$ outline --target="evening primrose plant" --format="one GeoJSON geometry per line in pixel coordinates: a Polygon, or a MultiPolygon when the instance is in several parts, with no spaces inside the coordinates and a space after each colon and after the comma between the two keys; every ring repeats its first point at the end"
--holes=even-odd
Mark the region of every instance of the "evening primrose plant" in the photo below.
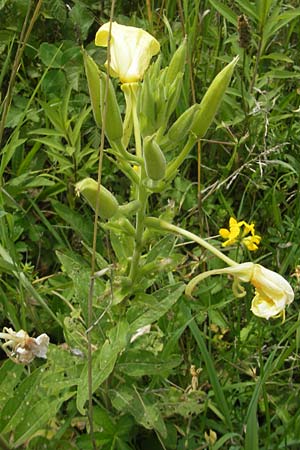
{"type": "MultiPolygon", "coordinates": [[[[104,186],[97,186],[97,182],[89,177],[76,183],[76,193],[83,196],[92,208],[96,209],[98,195],[100,220],[109,219],[103,225],[104,229],[115,230],[126,236],[124,254],[127,254],[126,262],[122,259],[119,302],[140,288],[140,281],[147,276],[146,256],[149,250],[149,237],[153,231],[168,232],[187,237],[205,248],[227,264],[227,268],[209,271],[202,273],[191,280],[186,289],[186,293],[190,295],[195,286],[207,276],[226,273],[233,277],[233,292],[238,298],[247,294],[240,282],[250,282],[255,288],[255,296],[252,302],[251,310],[255,315],[265,318],[284,316],[285,307],[293,301],[293,292],[288,282],[280,275],[252,262],[239,264],[202,238],[181,228],[158,218],[149,216],[149,198],[153,192],[159,193],[168,187],[183,162],[197,141],[203,137],[213,120],[231,79],[238,58],[233,59],[214,79],[200,103],[189,107],[173,124],[171,119],[181,92],[183,74],[185,69],[187,40],[185,39],[173,56],[168,66],[162,69],[159,55],[155,62],[151,63],[152,58],[160,52],[160,45],[154,37],[142,29],[126,26],[113,22],[111,28],[109,63],[105,63],[110,75],[119,79],[125,99],[125,113],[122,119],[113,83],[109,79],[106,98],[104,98],[106,74],[100,70],[88,54],[84,53],[85,67],[94,115],[97,125],[102,126],[104,107],[106,108],[106,126],[104,131],[110,146],[105,151],[132,184],[131,192],[132,196],[125,205],[119,205],[113,194],[104,186]],[[177,155],[167,162],[164,150],[176,146],[177,155]],[[132,253],[128,254],[128,248],[132,248],[132,253]]],[[[229,223],[229,229],[221,228],[219,233],[225,241],[221,246],[226,247],[241,241],[249,251],[256,251],[262,238],[255,233],[254,225],[231,217],[229,223]]],[[[108,47],[110,24],[106,23],[97,31],[95,42],[97,46],[108,47]]]]}

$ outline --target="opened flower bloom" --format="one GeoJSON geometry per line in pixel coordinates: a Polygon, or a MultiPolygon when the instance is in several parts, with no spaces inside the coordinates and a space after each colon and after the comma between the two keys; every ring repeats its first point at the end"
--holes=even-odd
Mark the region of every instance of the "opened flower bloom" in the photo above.
{"type": "MultiPolygon", "coordinates": [[[[111,28],[110,57],[110,74],[115,77],[119,77],[121,83],[132,83],[140,81],[143,78],[144,74],[150,63],[151,58],[160,51],[160,45],[158,41],[146,31],[142,29],[134,27],[121,25],[113,21],[111,28]]],[[[106,47],[108,44],[110,23],[108,22],[101,26],[96,34],[95,43],[98,46],[102,46],[106,47]]]]}
{"type": "Polygon", "coordinates": [[[226,239],[226,241],[222,243],[222,247],[226,247],[240,241],[246,246],[248,250],[253,251],[257,250],[259,244],[261,240],[260,236],[255,234],[255,229],[253,223],[249,224],[244,221],[238,221],[232,217],[231,217],[229,221],[229,229],[222,228],[218,231],[222,238],[226,239]]]}
{"type": "Polygon", "coordinates": [[[48,335],[44,333],[39,336],[35,338],[30,337],[24,330],[20,330],[16,332],[10,328],[5,327],[0,335],[0,339],[7,341],[2,345],[3,350],[7,353],[7,355],[16,361],[25,364],[29,364],[36,357],[47,359],[47,352],[49,343],[49,339],[48,335]]]}
{"type": "Polygon", "coordinates": [[[251,310],[256,316],[268,319],[270,318],[285,317],[285,307],[292,303],[294,299],[294,293],[292,288],[288,282],[279,274],[260,265],[249,262],[247,263],[237,264],[227,268],[212,270],[203,273],[194,278],[187,286],[186,291],[187,295],[190,295],[195,286],[207,276],[221,274],[231,274],[234,278],[233,289],[235,294],[240,297],[244,296],[247,292],[238,282],[250,282],[255,288],[255,295],[252,301],[251,310]]]}

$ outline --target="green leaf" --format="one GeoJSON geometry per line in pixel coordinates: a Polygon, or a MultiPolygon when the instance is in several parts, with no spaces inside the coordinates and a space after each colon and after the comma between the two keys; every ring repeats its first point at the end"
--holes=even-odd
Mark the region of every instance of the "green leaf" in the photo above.
{"type": "Polygon", "coordinates": [[[127,310],[127,318],[130,325],[130,332],[133,333],[138,329],[144,326],[152,323],[156,321],[166,313],[177,301],[183,293],[185,286],[183,283],[177,283],[165,287],[157,291],[153,295],[141,294],[137,294],[133,302],[133,305],[127,310]]]}
{"type": "Polygon", "coordinates": [[[15,430],[14,435],[15,442],[14,443],[14,447],[18,447],[28,440],[50,420],[50,419],[54,417],[61,406],[63,402],[69,399],[76,394],[73,392],[68,392],[60,397],[52,399],[49,399],[46,395],[44,399],[39,399],[34,405],[26,403],[27,408],[24,412],[23,420],[19,422],[15,430]]]}
{"type": "Polygon", "coordinates": [[[25,411],[34,399],[36,396],[36,401],[38,397],[38,389],[37,387],[39,383],[41,374],[39,369],[37,369],[21,383],[18,387],[14,392],[12,397],[8,400],[3,409],[1,414],[0,421],[0,433],[4,434],[16,429],[18,425],[24,418],[25,411]]]}
{"type": "Polygon", "coordinates": [[[69,224],[72,229],[77,232],[82,239],[88,244],[92,242],[93,232],[93,224],[90,218],[76,211],[72,210],[62,203],[56,200],[52,200],[52,205],[56,213],[68,224],[69,224]]]}
{"type": "Polygon", "coordinates": [[[43,5],[49,15],[50,15],[55,19],[60,22],[63,23],[67,20],[67,15],[66,6],[63,0],[44,0],[44,4],[43,5]]]}
{"type": "Polygon", "coordinates": [[[62,145],[60,142],[50,138],[44,137],[46,138],[35,138],[34,140],[37,142],[39,142],[45,145],[46,147],[53,148],[63,153],[66,151],[65,145],[62,145]]]}
{"type": "Polygon", "coordinates": [[[232,426],[229,408],[223,391],[219,381],[219,378],[213,363],[211,356],[208,351],[206,346],[205,341],[194,319],[192,318],[190,309],[187,305],[183,305],[182,309],[186,318],[188,319],[192,319],[189,323],[189,327],[196,341],[200,351],[205,364],[209,379],[213,389],[215,396],[216,402],[220,411],[223,413],[225,422],[230,429],[232,429],[232,426]]]}
{"type": "Polygon", "coordinates": [[[136,421],[142,425],[147,429],[154,429],[164,437],[167,437],[167,431],[159,409],[152,399],[146,396],[141,397],[135,390],[128,386],[122,386],[117,390],[110,390],[110,396],[112,403],[115,408],[123,413],[126,412],[132,414],[136,421]]]}
{"type": "Polygon", "coordinates": [[[67,83],[66,77],[64,72],[61,70],[57,69],[53,69],[48,71],[42,81],[41,86],[41,87],[43,91],[46,95],[55,95],[61,98],[66,89],[67,83]]]}
{"type": "Polygon", "coordinates": [[[4,406],[10,397],[14,395],[14,388],[18,383],[24,370],[23,366],[15,363],[12,360],[8,359],[2,365],[0,369],[0,410],[4,406]]]}
{"type": "Polygon", "coordinates": [[[231,23],[236,27],[237,25],[237,16],[229,6],[226,6],[226,4],[224,4],[217,0],[209,0],[209,1],[214,8],[224,17],[231,23]]]}
{"type": "Polygon", "coordinates": [[[121,357],[119,362],[117,366],[118,370],[130,376],[138,377],[139,376],[144,376],[159,375],[167,377],[170,373],[173,368],[178,366],[182,363],[182,358],[178,356],[172,357],[167,360],[163,358],[158,357],[147,351],[135,350],[129,350],[121,357]]]}
{"type": "MultiPolygon", "coordinates": [[[[92,391],[94,392],[107,378],[113,370],[117,359],[120,352],[123,351],[127,344],[127,338],[129,329],[128,324],[125,320],[122,320],[110,331],[109,336],[100,349],[96,350],[93,354],[92,359],[92,370],[93,376],[92,391]]],[[[81,374],[77,392],[77,408],[81,414],[85,414],[84,406],[88,398],[88,365],[86,363],[81,374]]]]}
{"type": "Polygon", "coordinates": [[[70,12],[70,16],[78,30],[81,34],[81,39],[86,39],[87,37],[88,32],[91,26],[94,22],[94,15],[90,12],[89,8],[85,4],[80,2],[76,2],[74,6],[72,8],[70,12]]]}
{"type": "Polygon", "coordinates": [[[259,450],[258,426],[257,411],[257,404],[253,404],[249,414],[246,426],[245,446],[245,450],[259,450]]]}
{"type": "Polygon", "coordinates": [[[52,68],[60,68],[62,65],[61,59],[62,57],[62,53],[61,49],[57,47],[53,44],[50,44],[46,42],[43,42],[40,46],[39,48],[38,55],[43,63],[47,66],[47,67],[51,65],[52,68]]]}

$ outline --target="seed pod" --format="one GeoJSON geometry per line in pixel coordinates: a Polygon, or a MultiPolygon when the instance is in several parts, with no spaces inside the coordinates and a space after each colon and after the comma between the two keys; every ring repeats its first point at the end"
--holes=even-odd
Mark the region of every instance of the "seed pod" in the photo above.
{"type": "Polygon", "coordinates": [[[195,115],[191,128],[191,132],[193,132],[197,139],[202,138],[211,124],[219,107],[232,76],[234,68],[238,60],[238,57],[236,57],[220,72],[219,72],[210,85],[201,102],[198,111],[195,115]]]}
{"type": "Polygon", "coordinates": [[[92,107],[94,118],[96,123],[98,127],[101,127],[101,121],[100,98],[100,72],[97,65],[93,59],[89,55],[84,49],[83,51],[83,58],[85,70],[88,86],[92,107]]]}
{"type": "Polygon", "coordinates": [[[199,108],[199,104],[194,104],[189,108],[173,123],[168,132],[168,137],[170,141],[176,142],[181,140],[185,138],[189,132],[192,125],[193,119],[196,112],[199,108]]]}
{"type": "MultiPolygon", "coordinates": [[[[106,111],[105,130],[105,134],[109,141],[118,141],[122,139],[123,133],[123,125],[120,112],[119,106],[116,97],[115,91],[112,83],[110,79],[108,81],[108,87],[106,111]]],[[[105,73],[100,72],[100,94],[101,108],[101,112],[102,118],[105,111],[105,97],[107,77],[105,73]]]]}
{"type": "Polygon", "coordinates": [[[145,169],[148,177],[155,181],[161,180],[164,178],[166,169],[166,160],[164,155],[158,144],[155,140],[155,136],[147,136],[144,140],[144,147],[143,145],[144,155],[145,169]]]}
{"type": "MultiPolygon", "coordinates": [[[[100,185],[99,198],[99,216],[103,219],[108,219],[114,216],[118,210],[119,205],[114,195],[109,191],[102,185],[100,185]]],[[[86,178],[75,184],[76,195],[82,194],[85,199],[93,209],[95,211],[96,207],[98,187],[97,181],[91,178],[86,178]]]]}

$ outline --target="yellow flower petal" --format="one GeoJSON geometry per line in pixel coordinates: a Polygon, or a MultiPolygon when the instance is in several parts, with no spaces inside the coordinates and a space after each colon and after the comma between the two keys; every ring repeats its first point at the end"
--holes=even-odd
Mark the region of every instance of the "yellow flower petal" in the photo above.
{"type": "Polygon", "coordinates": [[[257,235],[252,235],[254,236],[250,236],[243,238],[242,243],[246,246],[249,251],[254,251],[258,249],[258,244],[260,243],[261,239],[261,237],[257,235]]]}
{"type": "Polygon", "coordinates": [[[222,228],[219,230],[219,234],[220,234],[222,238],[227,239],[229,237],[230,233],[230,231],[224,228],[222,228]]]}
{"type": "MultiPolygon", "coordinates": [[[[110,45],[111,55],[110,67],[112,76],[119,77],[122,83],[130,83],[139,81],[143,78],[144,74],[150,63],[151,58],[160,51],[160,45],[157,40],[143,29],[121,25],[113,21],[111,31],[111,41],[110,45]]],[[[95,44],[99,46],[108,46],[108,40],[110,23],[106,23],[96,32],[95,44]]]]}

